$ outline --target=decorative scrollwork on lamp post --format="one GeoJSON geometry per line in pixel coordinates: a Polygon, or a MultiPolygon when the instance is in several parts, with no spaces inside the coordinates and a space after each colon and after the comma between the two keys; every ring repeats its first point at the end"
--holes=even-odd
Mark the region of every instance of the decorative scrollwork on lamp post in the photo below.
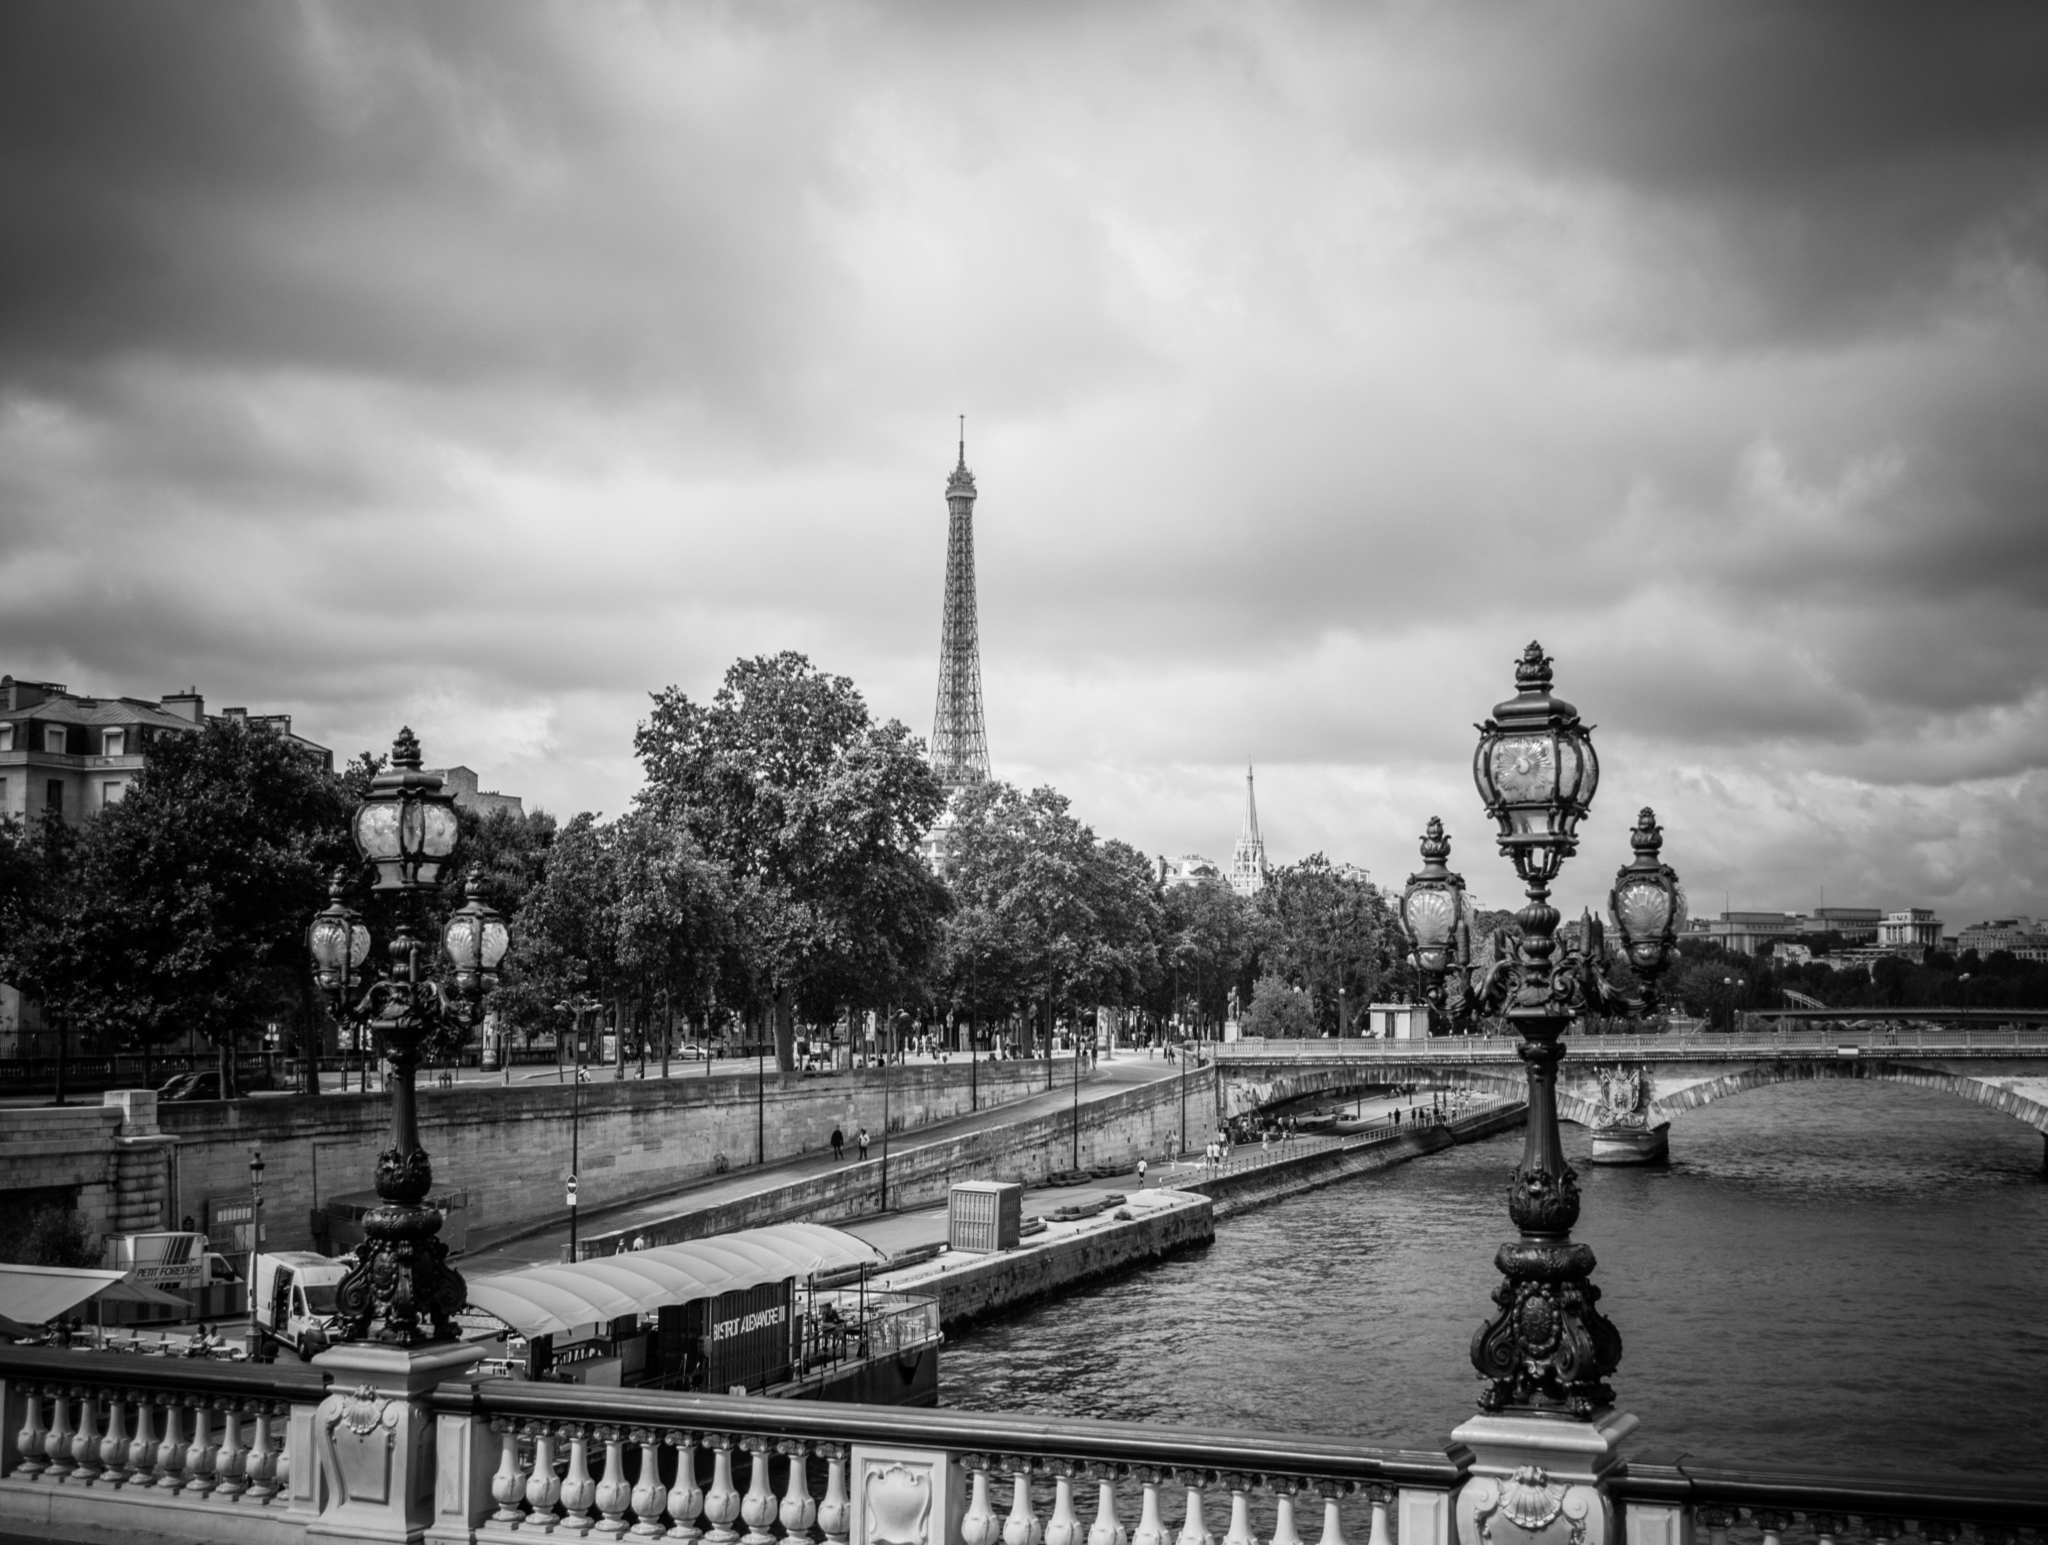
{"type": "Polygon", "coordinates": [[[390,1064],[391,1140],[378,1160],[375,1185],[381,1203],[364,1217],[365,1239],[336,1294],[344,1338],[410,1346],[457,1338],[453,1317],[466,1300],[464,1280],[448,1262],[439,1213],[424,1204],[434,1185],[430,1160],[418,1139],[414,1081],[423,1042],[443,1027],[473,1025],[509,942],[504,921],[482,901],[472,878],[466,903],[449,918],[440,943],[452,969],[452,990],[431,976],[431,948],[421,938],[423,903],[457,853],[460,830],[455,806],[439,775],[422,770],[419,743],[405,728],[394,743],[392,758],[354,814],[352,830],[362,861],[373,869],[372,893],[395,902],[386,968],[366,978],[371,932],[343,901],[348,875],[337,869],[329,906],[315,917],[307,933],[316,985],[359,1036],[373,1032],[390,1064]]]}
{"type": "MultiPolygon", "coordinates": [[[[1475,1333],[1471,1360],[1487,1383],[1478,1403],[1486,1411],[1590,1418],[1614,1399],[1608,1380],[1622,1357],[1621,1334],[1599,1311],[1593,1251],[1569,1237],[1581,1211],[1577,1174],[1564,1157],[1558,1128],[1556,1086],[1565,1029],[1587,1012],[1640,1012],[1644,1004],[1608,981],[1604,929],[1589,915],[1579,945],[1559,955],[1559,912],[1549,903],[1550,886],[1578,845],[1578,824],[1589,811],[1600,776],[1590,730],[1573,706],[1552,694],[1551,660],[1532,642],[1516,666],[1517,692],[1481,727],[1473,765],[1475,785],[1528,896],[1512,932],[1497,934],[1491,963],[1473,966],[1462,880],[1444,867],[1450,841],[1435,818],[1421,842],[1424,867],[1407,883],[1400,914],[1413,959],[1428,981],[1429,998],[1456,1022],[1498,1013],[1519,1033],[1530,1095],[1525,1147],[1508,1187],[1509,1213],[1521,1237],[1500,1247],[1495,1262],[1504,1279],[1492,1294],[1498,1313],[1475,1333]]],[[[1639,979],[1649,984],[1670,960],[1685,908],[1676,875],[1658,859],[1662,832],[1645,809],[1632,836],[1636,858],[1617,875],[1611,903],[1624,954],[1639,979]]]]}

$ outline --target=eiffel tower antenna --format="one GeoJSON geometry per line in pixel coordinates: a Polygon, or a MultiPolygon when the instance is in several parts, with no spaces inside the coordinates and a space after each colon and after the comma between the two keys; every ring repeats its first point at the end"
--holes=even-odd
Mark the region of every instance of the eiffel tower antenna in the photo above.
{"type": "Polygon", "coordinates": [[[959,459],[946,484],[949,521],[940,668],[930,756],[934,773],[949,791],[988,781],[990,770],[983,713],[979,652],[972,519],[977,487],[964,459],[964,414],[960,419],[959,459]]]}

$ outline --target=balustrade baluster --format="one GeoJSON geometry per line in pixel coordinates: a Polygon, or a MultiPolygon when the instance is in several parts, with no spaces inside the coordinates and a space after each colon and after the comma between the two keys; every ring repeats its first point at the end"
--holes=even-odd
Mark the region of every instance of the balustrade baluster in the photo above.
{"type": "Polygon", "coordinates": [[[174,1491],[182,1486],[185,1478],[182,1472],[187,1448],[184,1432],[183,1405],[176,1397],[167,1397],[164,1402],[164,1437],[155,1450],[154,1483],[156,1488],[174,1491]]]}
{"type": "Polygon", "coordinates": [[[1276,1513],[1274,1529],[1269,1545],[1304,1545],[1296,1527],[1294,1493],[1284,1481],[1276,1489],[1276,1513]]]}
{"type": "Polygon", "coordinates": [[[842,1445],[824,1444],[818,1450],[827,1461],[827,1482],[825,1496],[818,1510],[817,1523],[827,1545],[847,1545],[850,1523],[850,1508],[848,1498],[846,1468],[847,1451],[842,1445]]]}
{"type": "Polygon", "coordinates": [[[749,1438],[741,1445],[750,1456],[749,1485],[741,1504],[741,1518],[749,1527],[740,1545],[774,1545],[774,1537],[770,1531],[777,1512],[777,1501],[770,1485],[769,1470],[772,1446],[767,1439],[749,1438]]]}
{"type": "Polygon", "coordinates": [[[555,1471],[556,1433],[544,1424],[530,1424],[528,1430],[534,1442],[534,1458],[525,1493],[529,1511],[523,1526],[551,1533],[559,1521],[555,1509],[560,1500],[562,1483],[555,1471]]]}
{"type": "Polygon", "coordinates": [[[707,1438],[706,1442],[713,1455],[713,1475],[711,1485],[705,1492],[704,1515],[711,1528],[702,1536],[709,1545],[736,1545],[740,1535],[731,1526],[740,1514],[742,1499],[733,1482],[731,1454],[734,1440],[728,1435],[716,1434],[707,1438]]]}
{"type": "Polygon", "coordinates": [[[185,1465],[187,1476],[183,1490],[201,1496],[211,1493],[215,1484],[214,1465],[217,1448],[212,1436],[212,1404],[203,1397],[186,1397],[185,1403],[193,1412],[193,1437],[187,1449],[185,1465]]]}
{"type": "Polygon", "coordinates": [[[1762,1545],[1781,1545],[1781,1536],[1790,1521],[1790,1514],[1770,1509],[1755,1510],[1754,1518],[1762,1536],[1762,1545]]]}
{"type": "Polygon", "coordinates": [[[248,1453],[241,1441],[241,1415],[238,1403],[232,1400],[225,1400],[221,1403],[222,1417],[222,1436],[215,1464],[217,1483],[214,1495],[231,1501],[239,1497],[248,1487],[245,1470],[248,1453]]]}
{"type": "Polygon", "coordinates": [[[558,1528],[572,1535],[580,1536],[589,1532],[592,1525],[591,1508],[595,1497],[596,1483],[590,1471],[588,1461],[589,1429],[582,1423],[571,1423],[560,1429],[569,1444],[569,1463],[561,1486],[560,1499],[564,1512],[558,1528]]]}
{"type": "MultiPolygon", "coordinates": [[[[1874,1539],[1889,1545],[1900,1538],[1904,1532],[1901,1520],[1893,1517],[1870,1517],[1865,1521],[1874,1539]]],[[[1710,1542],[1710,1545],[1718,1545],[1718,1542],[1710,1542]]]]}
{"type": "Polygon", "coordinates": [[[1010,1512],[1004,1523],[1001,1536],[1003,1545],[1041,1545],[1041,1528],[1034,1514],[1029,1493],[1030,1466],[1028,1461],[1013,1458],[1010,1462],[1013,1480],[1013,1497],[1010,1512]]]}
{"type": "Polygon", "coordinates": [[[1333,1484],[1321,1490],[1324,1506],[1322,1533],[1318,1545],[1347,1545],[1342,1526],[1338,1497],[1342,1494],[1341,1486],[1333,1484]]]}
{"type": "Polygon", "coordinates": [[[992,1545],[998,1536],[1000,1527],[993,1513],[990,1497],[988,1461],[979,1455],[967,1455],[961,1460],[970,1477],[970,1504],[962,1518],[961,1537],[964,1545],[992,1545]]]}
{"type": "Polygon", "coordinates": [[[1728,1545],[1728,1529],[1734,1521],[1734,1512],[1729,1509],[1714,1507],[1701,1507],[1696,1514],[1696,1523],[1707,1531],[1707,1545],[1728,1545]]]}
{"type": "Polygon", "coordinates": [[[1203,1510],[1203,1499],[1198,1488],[1205,1475],[1200,1471],[1182,1472],[1180,1477],[1185,1487],[1185,1506],[1183,1526],[1178,1536],[1177,1545],[1213,1545],[1213,1539],[1206,1526],[1203,1510]]]}
{"type": "Polygon", "coordinates": [[[1075,1510],[1073,1498],[1073,1465],[1061,1464],[1054,1469],[1055,1495],[1051,1518],[1044,1530],[1043,1545],[1083,1545],[1081,1525],[1075,1510]]]}
{"type": "Polygon", "coordinates": [[[694,1435],[687,1432],[670,1432],[666,1439],[677,1451],[675,1478],[668,1491],[665,1510],[670,1522],[667,1538],[679,1545],[694,1545],[703,1535],[696,1522],[704,1507],[705,1494],[697,1478],[697,1443],[694,1435]]]}
{"type": "Polygon", "coordinates": [[[156,1409],[153,1395],[145,1391],[137,1391],[132,1393],[136,1404],[136,1432],[130,1444],[128,1459],[128,1484],[146,1486],[153,1485],[159,1444],[155,1423],[156,1409]]]}
{"type": "Polygon", "coordinates": [[[249,1481],[241,1500],[263,1506],[279,1491],[280,1456],[273,1445],[273,1409],[270,1403],[258,1400],[254,1405],[252,1419],[253,1431],[244,1467],[249,1481]]]}
{"type": "Polygon", "coordinates": [[[1114,1468],[1110,1466],[1098,1466],[1096,1470],[1098,1485],[1097,1512],[1088,1534],[1086,1545],[1128,1545],[1127,1534],[1117,1515],[1114,1468]]]}
{"type": "Polygon", "coordinates": [[[659,1517],[668,1495],[660,1476],[661,1434],[653,1429],[635,1428],[630,1435],[640,1449],[637,1472],[631,1492],[630,1503],[635,1520],[630,1533],[638,1539],[660,1538],[664,1531],[659,1517]]]}
{"type": "Polygon", "coordinates": [[[501,1437],[501,1457],[492,1479],[490,1490],[497,1507],[490,1517],[490,1522],[507,1526],[516,1526],[526,1517],[519,1505],[525,1495],[527,1476],[520,1464],[520,1436],[516,1424],[510,1419],[500,1416],[491,1418],[490,1429],[501,1437]]]}
{"type": "Polygon", "coordinates": [[[818,1513],[817,1505],[810,1495],[806,1470],[808,1447],[802,1442],[786,1440],[777,1445],[777,1451],[785,1456],[788,1462],[788,1473],[778,1515],[788,1541],[795,1545],[808,1541],[818,1513]]]}
{"type": "Polygon", "coordinates": [[[46,1479],[60,1483],[77,1467],[72,1455],[71,1446],[75,1431],[71,1418],[71,1406],[75,1392],[64,1386],[51,1386],[53,1396],[51,1425],[44,1436],[43,1449],[47,1462],[45,1470],[46,1479]]]}
{"type": "Polygon", "coordinates": [[[130,1435],[127,1428],[126,1414],[127,1398],[126,1392],[116,1389],[107,1391],[108,1407],[108,1423],[101,1441],[101,1484],[113,1487],[121,1486],[131,1474],[129,1463],[130,1435]]]}
{"type": "Polygon", "coordinates": [[[22,1386],[24,1411],[23,1425],[16,1434],[17,1450],[22,1459],[13,1474],[23,1478],[35,1478],[49,1467],[44,1448],[47,1431],[44,1421],[44,1388],[32,1383],[22,1386]]]}
{"type": "Polygon", "coordinates": [[[1144,1467],[1136,1472],[1142,1488],[1141,1517],[1137,1528],[1131,1536],[1130,1545],[1167,1545],[1166,1532],[1160,1512],[1159,1489],[1162,1477],[1160,1472],[1144,1467]]]}
{"type": "Polygon", "coordinates": [[[1809,1522],[1816,1535],[1816,1545],[1833,1545],[1846,1530],[1847,1519],[1841,1515],[1822,1513],[1809,1514],[1809,1522]]]}
{"type": "Polygon", "coordinates": [[[1232,1474],[1224,1477],[1231,1494],[1231,1515],[1229,1527],[1221,1545],[1259,1545],[1251,1524],[1247,1491],[1250,1482],[1247,1476],[1232,1474]]]}
{"type": "Polygon", "coordinates": [[[292,1452],[289,1440],[289,1424],[290,1406],[280,1401],[272,1407],[272,1416],[286,1418],[287,1424],[283,1432],[276,1436],[272,1469],[273,1485],[277,1494],[288,1493],[293,1466],[292,1452]]]}
{"type": "Polygon", "coordinates": [[[624,1534],[628,1527],[626,1514],[630,1505],[632,1488],[625,1472],[624,1450],[625,1434],[619,1427],[605,1425],[594,1428],[594,1436],[604,1444],[603,1473],[595,1488],[594,1501],[601,1516],[595,1523],[593,1532],[599,1536],[616,1539],[624,1534]]]}
{"type": "Polygon", "coordinates": [[[98,1390],[89,1387],[78,1390],[79,1401],[78,1423],[71,1442],[71,1456],[74,1462],[71,1480],[78,1484],[92,1485],[99,1479],[103,1468],[100,1462],[101,1435],[97,1420],[98,1390]]]}
{"type": "Polygon", "coordinates": [[[1393,1499],[1393,1489],[1383,1486],[1371,1486],[1367,1490],[1370,1507],[1369,1545],[1392,1545],[1391,1532],[1389,1526],[1389,1507],[1393,1499]]]}

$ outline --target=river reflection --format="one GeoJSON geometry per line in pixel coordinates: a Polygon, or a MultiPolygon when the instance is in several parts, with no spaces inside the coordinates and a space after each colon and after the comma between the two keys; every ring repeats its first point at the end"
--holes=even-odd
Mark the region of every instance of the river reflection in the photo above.
{"type": "MultiPolygon", "coordinates": [[[[2001,1115],[1934,1093],[1860,1082],[1765,1088],[1685,1115],[1674,1124],[1668,1170],[1594,1168],[1583,1129],[1564,1128],[1586,1199],[1579,1236],[1598,1252],[1605,1307],[1627,1343],[1616,1383],[1622,1405],[1644,1419],[1638,1442],[1730,1459],[1851,1467],[2038,1473],[2048,1470],[2048,1323],[2048,1204],[2040,1135],[2001,1115]]],[[[1213,1246],[949,1339],[940,1363],[945,1406],[1316,1432],[1406,1446],[1437,1445],[1474,1407],[1468,1340],[1490,1310],[1493,1248],[1508,1236],[1503,1183],[1522,1141],[1517,1132],[1254,1211],[1223,1223],[1213,1246]]]]}

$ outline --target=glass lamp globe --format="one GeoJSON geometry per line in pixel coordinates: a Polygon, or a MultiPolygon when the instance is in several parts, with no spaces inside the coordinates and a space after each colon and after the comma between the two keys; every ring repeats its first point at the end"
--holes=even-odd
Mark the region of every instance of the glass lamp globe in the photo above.
{"type": "Polygon", "coordinates": [[[481,900],[481,883],[473,874],[466,886],[466,904],[451,916],[443,929],[442,947],[453,967],[458,993],[469,999],[478,996],[496,982],[499,966],[509,945],[509,932],[502,916],[481,900]]]}
{"type": "Polygon", "coordinates": [[[1483,727],[1473,762],[1474,781],[1488,814],[1498,822],[1500,847],[1526,881],[1551,880],[1576,846],[1576,828],[1592,804],[1599,779],[1599,765],[1588,726],[1583,725],[1574,706],[1551,695],[1552,663],[1537,642],[1530,643],[1516,667],[1517,696],[1499,705],[1483,727]]]}
{"type": "Polygon", "coordinates": [[[375,891],[419,891],[438,884],[442,869],[455,852],[460,840],[459,820],[452,796],[444,792],[441,775],[422,770],[420,746],[409,728],[403,728],[394,743],[390,766],[374,778],[369,794],[355,812],[352,830],[359,852],[376,870],[375,891]]]}
{"type": "Polygon", "coordinates": [[[1651,808],[1644,807],[1630,836],[1634,859],[1618,871],[1610,897],[1610,913],[1630,965],[1642,974],[1654,976],[1668,965],[1679,933],[1686,927],[1688,911],[1685,896],[1675,871],[1660,861],[1662,831],[1651,808]]]}
{"type": "Polygon", "coordinates": [[[1452,846],[1439,818],[1431,817],[1421,841],[1422,870],[1410,876],[1401,898],[1399,917],[1417,966],[1431,976],[1440,976],[1454,964],[1460,926],[1466,914],[1463,879],[1447,870],[1445,862],[1452,846]]]}

